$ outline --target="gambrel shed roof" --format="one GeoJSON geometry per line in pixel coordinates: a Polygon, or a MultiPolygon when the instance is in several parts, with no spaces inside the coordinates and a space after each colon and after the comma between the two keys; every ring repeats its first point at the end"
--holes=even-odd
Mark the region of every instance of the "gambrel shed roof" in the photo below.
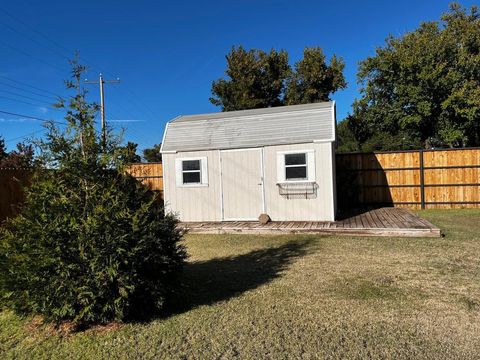
{"type": "Polygon", "coordinates": [[[173,152],[222,149],[231,149],[315,142],[335,142],[335,102],[323,102],[321,103],[276,107],[270,108],[225,112],[196,115],[181,116],[169,122],[166,128],[162,145],[162,152],[173,152]]]}

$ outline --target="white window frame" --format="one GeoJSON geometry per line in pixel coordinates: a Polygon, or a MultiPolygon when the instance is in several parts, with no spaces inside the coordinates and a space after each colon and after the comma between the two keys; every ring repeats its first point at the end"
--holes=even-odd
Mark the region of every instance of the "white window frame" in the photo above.
{"type": "Polygon", "coordinates": [[[309,149],[298,149],[300,150],[282,151],[277,153],[277,183],[305,183],[316,182],[316,173],[315,154],[315,150],[309,149]],[[286,179],[286,167],[296,167],[300,165],[285,165],[285,156],[290,154],[306,154],[307,179],[286,179]]]}
{"type": "Polygon", "coordinates": [[[176,181],[177,187],[203,187],[208,186],[208,162],[207,157],[184,157],[175,159],[176,177],[176,181]],[[183,171],[183,161],[200,161],[200,181],[202,182],[196,183],[183,183],[183,172],[198,172],[198,170],[189,170],[183,171]]]}

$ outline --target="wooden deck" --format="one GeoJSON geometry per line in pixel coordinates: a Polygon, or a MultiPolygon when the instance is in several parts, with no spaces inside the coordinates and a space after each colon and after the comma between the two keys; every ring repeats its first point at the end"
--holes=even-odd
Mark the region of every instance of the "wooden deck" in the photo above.
{"type": "Polygon", "coordinates": [[[230,233],[263,234],[313,233],[364,236],[422,237],[441,237],[440,229],[426,220],[412,213],[410,210],[402,208],[380,208],[359,213],[334,222],[317,222],[313,221],[299,222],[294,221],[284,222],[272,222],[265,224],[261,224],[257,222],[249,221],[209,222],[195,222],[181,223],[181,226],[191,233],[225,234],[230,233]]]}

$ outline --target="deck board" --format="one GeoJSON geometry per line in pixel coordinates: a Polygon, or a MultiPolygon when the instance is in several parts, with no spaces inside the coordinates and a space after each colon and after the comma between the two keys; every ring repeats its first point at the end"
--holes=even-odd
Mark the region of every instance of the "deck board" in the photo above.
{"type": "Polygon", "coordinates": [[[406,208],[380,208],[361,212],[334,222],[323,221],[290,221],[270,222],[266,224],[260,224],[259,222],[247,221],[205,222],[194,222],[180,223],[179,226],[191,233],[206,233],[217,234],[234,233],[257,234],[276,234],[309,233],[366,236],[388,236],[411,237],[438,237],[442,235],[440,229],[426,220],[419,217],[406,208]]]}

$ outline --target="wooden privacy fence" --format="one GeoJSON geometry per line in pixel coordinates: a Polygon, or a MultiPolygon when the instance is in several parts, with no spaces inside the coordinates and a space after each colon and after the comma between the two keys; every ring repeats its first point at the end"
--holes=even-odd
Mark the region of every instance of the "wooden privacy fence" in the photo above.
{"type": "MultiPolygon", "coordinates": [[[[439,208],[480,207],[480,149],[444,149],[440,150],[423,150],[388,152],[336,154],[336,163],[337,189],[339,207],[347,208],[369,206],[398,206],[414,208],[439,208]]],[[[10,169],[0,169],[0,222],[13,215],[18,204],[23,201],[22,185],[28,184],[30,176],[28,170],[10,169]]],[[[160,191],[163,198],[163,176],[161,163],[135,163],[126,170],[153,190],[160,191]]]]}
{"type": "Polygon", "coordinates": [[[337,154],[336,158],[338,198],[340,207],[393,205],[414,208],[441,208],[480,207],[480,149],[457,149],[423,150],[391,152],[337,154]]]}
{"type": "Polygon", "coordinates": [[[152,190],[159,191],[163,199],[163,172],[161,163],[134,163],[136,164],[131,164],[127,170],[130,174],[146,185],[150,187],[152,190]]]}
{"type": "MultiPolygon", "coordinates": [[[[337,191],[339,207],[388,206],[397,206],[413,208],[441,208],[480,207],[480,149],[455,149],[421,150],[387,152],[336,154],[337,191]]],[[[131,165],[130,173],[155,190],[163,191],[162,163],[140,163],[131,165]]]]}
{"type": "Polygon", "coordinates": [[[22,203],[24,199],[23,186],[27,185],[31,175],[29,170],[19,169],[0,169],[0,223],[8,217],[10,217],[16,214],[17,206],[22,203]]]}

